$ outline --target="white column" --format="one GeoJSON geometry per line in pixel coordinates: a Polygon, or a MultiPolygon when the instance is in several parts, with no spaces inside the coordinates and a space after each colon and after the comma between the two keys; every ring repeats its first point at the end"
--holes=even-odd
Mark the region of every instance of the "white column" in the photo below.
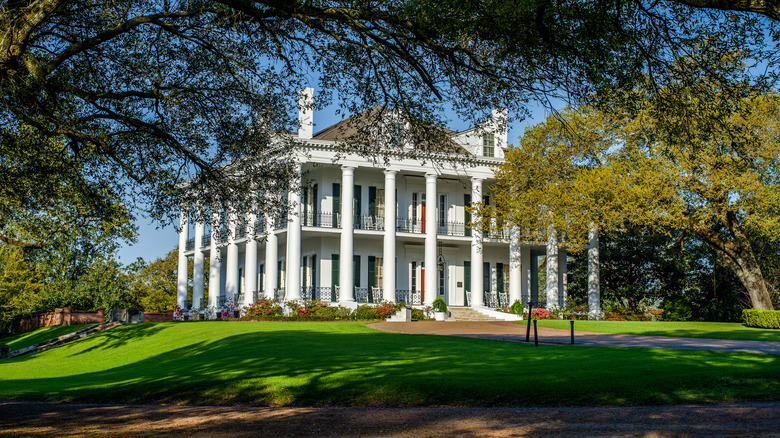
{"type": "Polygon", "coordinates": [[[558,287],[559,307],[565,307],[567,302],[567,253],[565,249],[559,247],[558,253],[558,257],[557,261],[558,267],[558,287]]]}
{"type": "MultiPolygon", "coordinates": [[[[297,182],[291,182],[288,194],[288,213],[287,232],[286,287],[285,296],[286,300],[301,300],[301,224],[300,205],[301,201],[300,184],[297,182]]],[[[294,178],[300,178],[300,166],[294,172],[294,178]]]]}
{"type": "MultiPolygon", "coordinates": [[[[471,307],[480,307],[484,305],[483,260],[482,232],[479,214],[473,211],[472,218],[474,225],[472,229],[471,256],[471,307]]],[[[472,178],[472,204],[482,203],[482,178],[472,178]]]]}
{"type": "Polygon", "coordinates": [[[589,238],[588,261],[588,299],[589,319],[601,319],[600,294],[600,281],[599,242],[598,229],[594,226],[589,229],[588,238],[589,238]]]}
{"type": "Polygon", "coordinates": [[[178,267],[177,274],[178,278],[177,287],[177,306],[183,309],[188,309],[188,261],[185,255],[186,245],[188,238],[188,220],[186,211],[183,208],[180,217],[180,231],[179,242],[178,267]]]}
{"type": "Polygon", "coordinates": [[[192,307],[194,308],[201,309],[205,303],[201,303],[204,297],[204,257],[202,244],[205,228],[203,222],[198,221],[195,226],[193,282],[193,290],[192,307]]]}
{"type": "Polygon", "coordinates": [[[531,299],[531,249],[529,245],[524,245],[520,247],[521,271],[520,285],[521,291],[521,301],[525,306],[531,299]]]}
{"type": "Polygon", "coordinates": [[[510,232],[509,261],[509,303],[512,304],[516,301],[520,301],[522,304],[521,285],[522,280],[521,265],[520,236],[516,226],[512,226],[510,232]]]}
{"type": "Polygon", "coordinates": [[[397,221],[396,214],[396,170],[385,170],[385,183],[384,187],[385,191],[385,228],[383,258],[383,296],[385,301],[395,302],[396,282],[396,267],[395,263],[396,253],[396,225],[397,221]]]}
{"type": "Polygon", "coordinates": [[[425,281],[425,296],[424,305],[431,305],[438,295],[438,276],[437,253],[437,216],[436,212],[437,200],[437,175],[434,173],[427,173],[425,177],[426,181],[426,195],[425,238],[425,250],[424,257],[426,270],[425,281]]]}
{"type": "Polygon", "coordinates": [[[275,299],[275,293],[278,277],[278,272],[277,268],[278,262],[278,238],[275,233],[275,225],[274,217],[266,212],[265,217],[265,223],[267,236],[265,258],[265,267],[264,280],[265,278],[264,293],[265,297],[269,299],[275,299]]]}
{"type": "Polygon", "coordinates": [[[237,230],[237,215],[235,207],[231,206],[228,213],[228,233],[227,237],[228,243],[227,249],[226,272],[225,293],[226,301],[233,300],[234,304],[237,298],[239,277],[238,276],[238,246],[236,242],[237,230]]]}
{"type": "Polygon", "coordinates": [[[354,293],[353,262],[354,249],[353,247],[354,219],[353,205],[354,193],[354,167],[348,166],[342,166],[342,180],[341,187],[342,191],[341,200],[341,226],[339,280],[339,301],[346,303],[355,302],[354,293]]]}
{"type": "Polygon", "coordinates": [[[254,302],[254,294],[258,291],[257,278],[257,265],[258,243],[256,239],[256,227],[257,215],[253,212],[249,212],[246,217],[247,221],[247,231],[246,229],[247,238],[245,248],[245,281],[244,300],[241,304],[246,306],[254,302]]]}
{"type": "Polygon", "coordinates": [[[556,232],[554,228],[550,227],[548,230],[548,236],[546,252],[546,308],[549,309],[559,307],[558,295],[558,242],[556,232]]]}
{"type": "Polygon", "coordinates": [[[210,246],[210,261],[209,284],[209,294],[208,299],[210,307],[214,308],[218,307],[218,302],[220,294],[221,284],[221,266],[222,258],[219,246],[221,230],[221,214],[216,210],[220,207],[213,205],[214,211],[212,215],[211,237],[210,246]]]}

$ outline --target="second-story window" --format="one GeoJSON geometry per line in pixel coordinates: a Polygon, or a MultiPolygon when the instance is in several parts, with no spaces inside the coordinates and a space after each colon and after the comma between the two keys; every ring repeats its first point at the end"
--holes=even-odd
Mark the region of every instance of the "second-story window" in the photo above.
{"type": "Polygon", "coordinates": [[[495,135],[491,133],[484,133],[483,136],[483,156],[490,157],[495,157],[495,135]]]}

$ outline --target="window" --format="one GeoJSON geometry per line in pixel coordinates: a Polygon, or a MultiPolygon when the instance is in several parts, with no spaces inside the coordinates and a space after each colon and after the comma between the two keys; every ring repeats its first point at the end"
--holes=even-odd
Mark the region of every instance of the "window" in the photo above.
{"type": "Polygon", "coordinates": [[[385,213],[385,208],[384,189],[376,189],[376,216],[380,217],[384,217],[385,213]]]}
{"type": "Polygon", "coordinates": [[[439,226],[442,227],[446,226],[447,201],[446,195],[440,195],[439,198],[439,226]]]}
{"type": "Polygon", "coordinates": [[[495,157],[495,135],[491,133],[484,133],[483,136],[483,156],[490,157],[495,157]]]}

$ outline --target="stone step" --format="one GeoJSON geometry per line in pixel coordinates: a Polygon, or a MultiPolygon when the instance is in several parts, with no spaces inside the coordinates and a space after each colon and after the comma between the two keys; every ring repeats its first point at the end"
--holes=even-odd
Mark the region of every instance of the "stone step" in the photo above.
{"type": "Polygon", "coordinates": [[[500,321],[499,319],[489,316],[483,314],[469,307],[455,307],[451,306],[447,309],[451,312],[450,313],[449,321],[500,321]]]}

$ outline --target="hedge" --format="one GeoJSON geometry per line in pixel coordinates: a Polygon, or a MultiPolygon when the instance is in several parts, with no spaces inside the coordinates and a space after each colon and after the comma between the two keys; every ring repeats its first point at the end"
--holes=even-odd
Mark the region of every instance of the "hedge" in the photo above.
{"type": "Polygon", "coordinates": [[[743,309],[742,316],[745,325],[752,327],[774,329],[780,329],[780,311],[776,310],[743,309]]]}

